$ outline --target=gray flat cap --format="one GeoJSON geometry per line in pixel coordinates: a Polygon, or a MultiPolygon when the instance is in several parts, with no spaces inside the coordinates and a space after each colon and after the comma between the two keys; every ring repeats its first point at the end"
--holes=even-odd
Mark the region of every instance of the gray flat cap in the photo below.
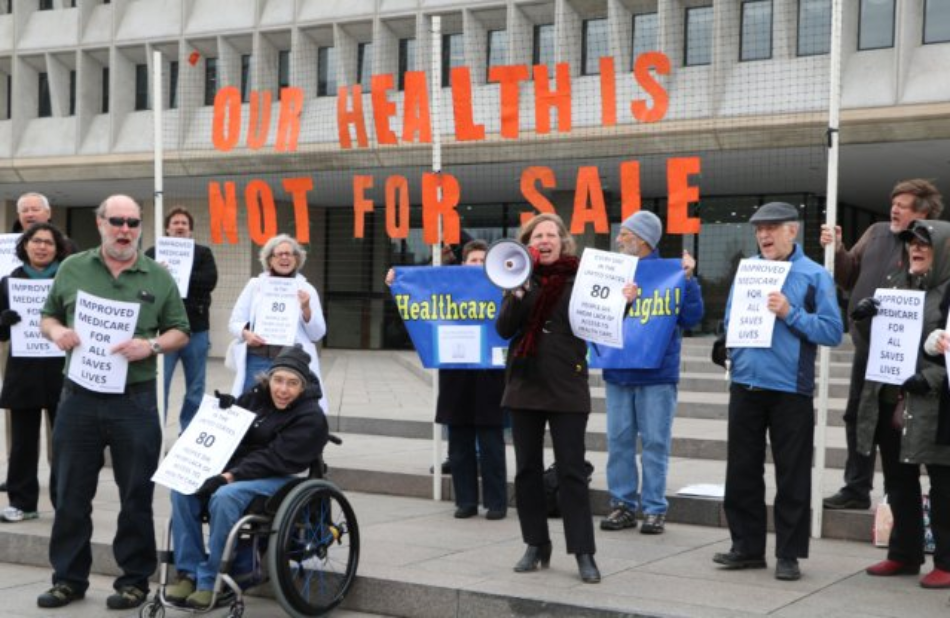
{"type": "Polygon", "coordinates": [[[759,207],[749,220],[749,223],[754,224],[780,223],[798,221],[799,217],[798,209],[794,206],[790,204],[782,202],[772,202],[759,207]]]}

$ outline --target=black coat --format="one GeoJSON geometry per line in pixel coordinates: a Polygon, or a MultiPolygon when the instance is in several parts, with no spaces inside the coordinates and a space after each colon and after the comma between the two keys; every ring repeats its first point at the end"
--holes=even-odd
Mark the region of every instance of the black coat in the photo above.
{"type": "Polygon", "coordinates": [[[575,277],[570,277],[552,311],[549,319],[538,337],[536,354],[525,358],[513,358],[529,321],[532,309],[540,294],[540,281],[533,277],[530,291],[521,299],[509,294],[504,298],[496,325],[497,332],[504,338],[512,338],[507,356],[506,377],[507,383],[502,403],[504,407],[516,409],[534,409],[547,411],[589,413],[591,408],[590,392],[588,382],[587,347],[585,342],[573,335],[569,321],[569,304],[575,277]]]}
{"type": "MultiPolygon", "coordinates": [[[[0,407],[11,409],[55,409],[58,403],[64,379],[63,372],[65,359],[61,357],[45,358],[11,357],[9,349],[2,390],[0,394],[0,407]]],[[[29,279],[22,266],[12,271],[10,275],[0,280],[0,312],[10,308],[8,278],[29,279]]],[[[10,326],[0,326],[0,341],[10,341],[10,326]]]]}
{"type": "MultiPolygon", "coordinates": [[[[192,333],[210,330],[209,315],[211,301],[211,293],[216,287],[218,276],[215,260],[211,248],[195,243],[195,253],[189,283],[187,297],[183,299],[192,333]]],[[[146,250],[146,255],[154,260],[155,254],[155,247],[146,250]]]]}
{"type": "Polygon", "coordinates": [[[503,426],[503,413],[501,401],[505,386],[504,372],[500,370],[444,370],[439,370],[439,394],[437,403],[436,422],[441,424],[456,425],[503,426]]]}

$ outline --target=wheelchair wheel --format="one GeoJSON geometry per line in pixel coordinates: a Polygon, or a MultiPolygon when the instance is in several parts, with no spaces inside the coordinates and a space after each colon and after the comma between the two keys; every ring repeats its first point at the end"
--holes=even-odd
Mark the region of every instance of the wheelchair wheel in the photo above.
{"type": "Polygon", "coordinates": [[[318,616],[325,614],[342,602],[356,575],[359,555],[359,529],[353,509],[341,491],[334,484],[321,480],[308,480],[295,488],[282,502],[275,516],[272,529],[275,533],[267,553],[267,564],[276,599],[287,614],[295,618],[318,616]]]}
{"type": "Polygon", "coordinates": [[[139,613],[140,618],[163,618],[165,615],[165,608],[158,599],[150,601],[141,606],[139,613]]]}

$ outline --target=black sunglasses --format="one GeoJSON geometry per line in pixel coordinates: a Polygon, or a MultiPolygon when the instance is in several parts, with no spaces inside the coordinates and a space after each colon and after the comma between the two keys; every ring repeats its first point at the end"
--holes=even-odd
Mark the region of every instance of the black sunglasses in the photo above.
{"type": "Polygon", "coordinates": [[[139,227],[142,221],[140,218],[122,217],[108,217],[107,220],[111,226],[118,228],[122,227],[123,225],[127,225],[131,229],[139,227]]]}

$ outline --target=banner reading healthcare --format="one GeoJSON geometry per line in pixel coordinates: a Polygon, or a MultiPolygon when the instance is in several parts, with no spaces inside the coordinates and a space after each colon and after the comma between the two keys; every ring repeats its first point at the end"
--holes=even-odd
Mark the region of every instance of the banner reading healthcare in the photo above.
{"type": "Polygon", "coordinates": [[[65,353],[42,336],[40,329],[41,311],[53,282],[52,278],[35,280],[26,279],[8,278],[8,293],[10,309],[17,312],[21,317],[21,321],[10,327],[11,357],[64,357],[65,353]]]}
{"type": "Polygon", "coordinates": [[[508,342],[497,334],[495,324],[502,300],[502,292],[488,281],[481,266],[443,266],[395,267],[395,279],[391,287],[397,310],[405,325],[424,367],[429,368],[473,369],[499,369],[504,367],[508,342]]]}
{"type": "Polygon", "coordinates": [[[921,291],[886,289],[876,289],[874,297],[881,301],[878,311],[871,324],[871,340],[865,379],[886,384],[901,385],[916,372],[917,360],[923,326],[923,315],[925,292],[921,291]]]}
{"type": "Polygon", "coordinates": [[[193,239],[172,237],[160,237],[156,240],[155,255],[155,260],[166,267],[178,286],[180,294],[183,299],[187,297],[192,267],[194,259],[195,243],[193,239]]]}
{"type": "Polygon", "coordinates": [[[20,233],[6,233],[0,235],[0,277],[7,275],[23,263],[16,257],[15,250],[16,243],[21,235],[20,233]]]}
{"type": "Polygon", "coordinates": [[[124,393],[129,361],[120,354],[115,354],[110,351],[115,345],[129,340],[133,337],[140,307],[138,303],[130,303],[101,298],[79,290],[77,297],[73,328],[80,340],[80,345],[73,349],[69,363],[68,377],[77,384],[92,391],[107,393],[124,393]]]}
{"type": "Polygon", "coordinates": [[[627,303],[622,287],[633,281],[638,261],[636,256],[588,248],[584,250],[575,280],[569,306],[569,319],[574,335],[591,343],[601,344],[614,348],[623,348],[623,317],[627,303]]]}
{"type": "Polygon", "coordinates": [[[294,345],[298,322],[300,318],[300,302],[297,297],[298,285],[295,278],[275,277],[264,277],[260,286],[258,304],[253,331],[264,339],[269,345],[290,346],[294,345]]]}
{"type": "Polygon", "coordinates": [[[740,261],[733,285],[726,345],[730,348],[766,348],[771,346],[776,315],[767,308],[768,293],[780,291],[791,268],[791,262],[748,258],[740,261]]]}
{"type": "Polygon", "coordinates": [[[640,261],[637,267],[635,281],[639,290],[637,298],[627,311],[623,323],[623,347],[619,349],[589,345],[589,364],[590,368],[625,369],[650,369],[659,367],[665,355],[669,342],[675,331],[685,296],[685,276],[680,259],[653,259],[640,261]]]}
{"type": "Polygon", "coordinates": [[[234,405],[221,410],[217,398],[204,394],[201,405],[193,419],[161,463],[151,480],[186,495],[193,494],[207,478],[221,473],[256,417],[254,413],[234,405]]]}

